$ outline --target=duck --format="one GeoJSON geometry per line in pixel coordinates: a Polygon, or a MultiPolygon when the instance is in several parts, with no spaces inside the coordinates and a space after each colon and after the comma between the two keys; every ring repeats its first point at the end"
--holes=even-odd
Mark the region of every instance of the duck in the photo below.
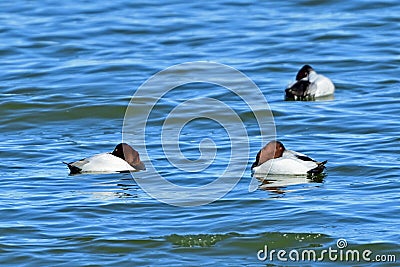
{"type": "Polygon", "coordinates": [[[296,81],[289,85],[285,90],[285,100],[313,100],[316,98],[326,96],[333,95],[335,90],[335,86],[331,80],[325,76],[317,73],[310,65],[304,65],[298,72],[296,76],[296,81]]]}
{"type": "Polygon", "coordinates": [[[256,159],[251,168],[254,174],[287,175],[307,175],[311,176],[320,174],[324,171],[327,161],[319,162],[301,153],[286,149],[282,142],[274,140],[265,145],[257,154],[256,159]]]}
{"type": "Polygon", "coordinates": [[[67,165],[70,171],[70,174],[91,173],[98,173],[129,172],[142,170],[146,170],[145,166],[141,160],[138,152],[129,145],[125,143],[119,143],[112,152],[108,153],[103,153],[94,155],[90,157],[86,158],[73,162],[68,163],[62,162],[67,165]]]}

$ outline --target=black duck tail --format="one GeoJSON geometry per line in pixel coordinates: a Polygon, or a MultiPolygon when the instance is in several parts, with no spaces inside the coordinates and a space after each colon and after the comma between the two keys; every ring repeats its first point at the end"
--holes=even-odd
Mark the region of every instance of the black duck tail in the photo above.
{"type": "Polygon", "coordinates": [[[327,160],[325,160],[325,161],[317,163],[318,165],[318,166],[308,171],[307,174],[312,175],[317,175],[321,174],[324,170],[325,169],[325,165],[327,162],[327,160]]]}
{"type": "Polygon", "coordinates": [[[77,174],[81,173],[81,169],[77,167],[72,165],[71,163],[63,162],[63,163],[67,165],[70,171],[71,176],[73,174],[77,174]]]}

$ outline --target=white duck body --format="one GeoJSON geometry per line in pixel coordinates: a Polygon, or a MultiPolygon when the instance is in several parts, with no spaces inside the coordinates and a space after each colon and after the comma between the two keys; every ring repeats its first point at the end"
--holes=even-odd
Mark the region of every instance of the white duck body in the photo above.
{"type": "Polygon", "coordinates": [[[278,158],[268,160],[259,166],[253,168],[254,174],[257,175],[261,174],[266,175],[264,174],[277,175],[281,174],[284,175],[307,175],[309,171],[318,167],[317,162],[308,160],[303,160],[297,157],[298,156],[308,158],[306,155],[290,150],[285,150],[282,156],[278,158]]]}
{"type": "Polygon", "coordinates": [[[322,162],[318,162],[301,153],[286,149],[280,141],[271,141],[258,152],[256,159],[252,166],[252,171],[255,176],[271,174],[272,175],[313,175],[322,173],[325,167],[324,165],[326,161],[322,162]]]}
{"type": "Polygon", "coordinates": [[[334,94],[335,87],[331,80],[325,76],[320,74],[318,74],[314,71],[311,71],[309,74],[308,80],[310,83],[307,94],[312,96],[312,94],[315,98],[334,94]]]}
{"type": "Polygon", "coordinates": [[[102,173],[123,172],[127,172],[141,170],[146,170],[145,165],[141,162],[140,158],[139,153],[126,143],[119,143],[111,153],[103,153],[99,154],[73,162],[69,163],[64,162],[68,167],[70,171],[70,174],[87,173],[102,173]]]}
{"type": "Polygon", "coordinates": [[[115,172],[132,171],[136,171],[136,169],[130,165],[124,160],[120,158],[109,153],[102,153],[68,164],[72,166],[80,169],[80,173],[101,172],[115,172]]]}

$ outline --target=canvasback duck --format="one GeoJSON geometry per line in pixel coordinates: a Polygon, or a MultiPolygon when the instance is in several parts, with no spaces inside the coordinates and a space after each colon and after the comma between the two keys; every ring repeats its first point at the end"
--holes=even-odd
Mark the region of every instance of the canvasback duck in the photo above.
{"type": "Polygon", "coordinates": [[[111,153],[103,153],[92,156],[84,159],[69,163],[64,162],[68,167],[70,171],[70,174],[86,173],[93,172],[101,172],[105,173],[120,172],[126,172],[142,170],[146,169],[144,164],[140,161],[139,153],[135,150],[129,145],[125,143],[119,143],[111,153]]]}
{"type": "Polygon", "coordinates": [[[323,172],[325,168],[326,161],[318,162],[305,155],[291,150],[287,150],[284,146],[280,141],[271,141],[260,150],[256,156],[256,160],[251,167],[254,174],[289,175],[317,175],[323,172]]]}
{"type": "Polygon", "coordinates": [[[331,80],[323,75],[317,74],[315,70],[309,65],[304,65],[298,72],[296,76],[296,81],[294,82],[285,89],[285,100],[312,100],[316,98],[330,95],[334,94],[335,87],[331,80]]]}

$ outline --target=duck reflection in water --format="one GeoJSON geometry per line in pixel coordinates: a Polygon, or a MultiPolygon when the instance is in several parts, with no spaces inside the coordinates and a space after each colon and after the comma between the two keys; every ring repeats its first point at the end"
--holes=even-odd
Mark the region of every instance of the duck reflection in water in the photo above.
{"type": "Polygon", "coordinates": [[[298,191],[304,189],[294,188],[289,189],[289,187],[299,185],[304,185],[314,183],[314,184],[323,183],[323,179],[325,178],[326,174],[323,173],[318,175],[290,175],[292,176],[286,175],[275,175],[261,176],[253,175],[253,177],[257,179],[259,183],[258,189],[272,192],[278,194],[284,194],[288,192],[294,191],[298,191]]]}

